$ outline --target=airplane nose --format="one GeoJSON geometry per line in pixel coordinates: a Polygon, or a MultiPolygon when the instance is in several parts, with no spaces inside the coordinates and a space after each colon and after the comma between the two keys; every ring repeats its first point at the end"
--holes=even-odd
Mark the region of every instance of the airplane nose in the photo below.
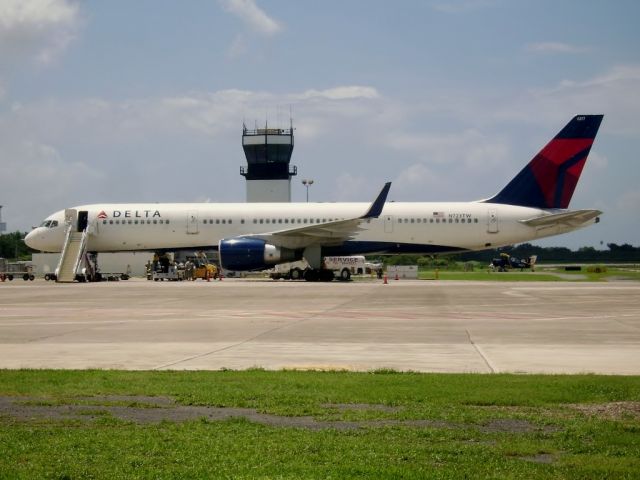
{"type": "Polygon", "coordinates": [[[40,250],[39,246],[38,237],[38,227],[27,234],[24,239],[25,244],[31,248],[36,250],[40,250]]]}

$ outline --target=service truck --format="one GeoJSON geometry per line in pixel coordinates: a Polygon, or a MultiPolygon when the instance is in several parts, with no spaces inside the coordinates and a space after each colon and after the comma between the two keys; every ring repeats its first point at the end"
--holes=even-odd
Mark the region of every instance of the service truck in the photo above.
{"type": "MultiPolygon", "coordinates": [[[[343,281],[349,281],[352,275],[361,275],[365,273],[365,256],[327,256],[323,258],[323,269],[332,271],[336,279],[343,281]]],[[[301,261],[279,264],[270,273],[270,278],[275,279],[281,279],[300,280],[305,278],[306,272],[310,270],[309,265],[305,260],[299,260],[301,261]]]]}

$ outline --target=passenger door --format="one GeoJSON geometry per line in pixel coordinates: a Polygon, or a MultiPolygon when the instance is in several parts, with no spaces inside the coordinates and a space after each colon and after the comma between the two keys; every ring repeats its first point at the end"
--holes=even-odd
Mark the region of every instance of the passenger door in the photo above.
{"type": "Polygon", "coordinates": [[[196,211],[189,211],[187,215],[187,234],[198,234],[199,232],[198,227],[199,229],[198,220],[198,212],[196,211]]]}
{"type": "Polygon", "coordinates": [[[496,209],[490,209],[488,212],[488,219],[487,232],[490,233],[499,233],[498,214],[496,209]]]}

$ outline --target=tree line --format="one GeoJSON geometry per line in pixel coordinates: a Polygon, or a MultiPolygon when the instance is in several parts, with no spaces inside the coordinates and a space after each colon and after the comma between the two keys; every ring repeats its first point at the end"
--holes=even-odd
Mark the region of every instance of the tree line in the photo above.
{"type": "Polygon", "coordinates": [[[574,250],[564,247],[545,247],[535,246],[529,243],[524,243],[518,245],[493,249],[455,254],[431,256],[417,255],[404,255],[382,256],[371,260],[382,262],[387,265],[418,265],[422,267],[444,267],[460,262],[477,262],[488,265],[492,259],[500,257],[500,253],[506,253],[511,257],[522,259],[536,254],[540,263],[640,263],[640,247],[636,247],[626,243],[621,245],[609,243],[606,250],[598,250],[592,247],[584,247],[574,250]]]}
{"type": "MultiPolygon", "coordinates": [[[[513,257],[519,258],[526,258],[532,255],[538,255],[538,262],[551,263],[557,262],[566,263],[576,262],[597,263],[640,263],[640,247],[636,247],[626,243],[621,245],[614,243],[607,243],[607,250],[598,250],[593,247],[584,247],[574,250],[564,247],[545,247],[535,246],[529,243],[524,243],[519,245],[488,250],[449,255],[440,255],[436,257],[419,255],[403,255],[385,256],[373,260],[378,260],[388,265],[429,265],[440,264],[444,265],[452,261],[464,262],[476,261],[488,264],[494,258],[499,257],[501,253],[506,253],[513,257]]],[[[26,233],[16,232],[0,235],[0,258],[24,260],[29,260],[32,253],[37,252],[28,247],[23,240],[26,233]]]]}
{"type": "Polygon", "coordinates": [[[11,260],[30,260],[32,253],[37,252],[27,246],[23,240],[26,234],[16,231],[16,232],[0,235],[0,258],[3,258],[11,260]]]}

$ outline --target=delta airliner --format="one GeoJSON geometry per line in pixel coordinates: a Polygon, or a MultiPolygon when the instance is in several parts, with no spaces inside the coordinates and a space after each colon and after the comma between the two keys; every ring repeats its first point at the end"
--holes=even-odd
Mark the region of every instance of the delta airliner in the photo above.
{"type": "Polygon", "coordinates": [[[25,242],[32,248],[43,251],[61,252],[68,228],[87,233],[87,252],[162,251],[217,249],[221,265],[226,269],[239,271],[267,269],[278,263],[304,258],[319,272],[322,256],[333,255],[414,253],[430,254],[494,248],[569,232],[597,222],[602,212],[595,210],[567,210],[570,201],[604,115],[577,115],[496,195],[488,199],[469,202],[385,202],[391,185],[387,183],[372,203],[253,203],[231,204],[209,203],[173,204],[99,204],[79,206],[53,213],[27,235],[25,242]]]}

